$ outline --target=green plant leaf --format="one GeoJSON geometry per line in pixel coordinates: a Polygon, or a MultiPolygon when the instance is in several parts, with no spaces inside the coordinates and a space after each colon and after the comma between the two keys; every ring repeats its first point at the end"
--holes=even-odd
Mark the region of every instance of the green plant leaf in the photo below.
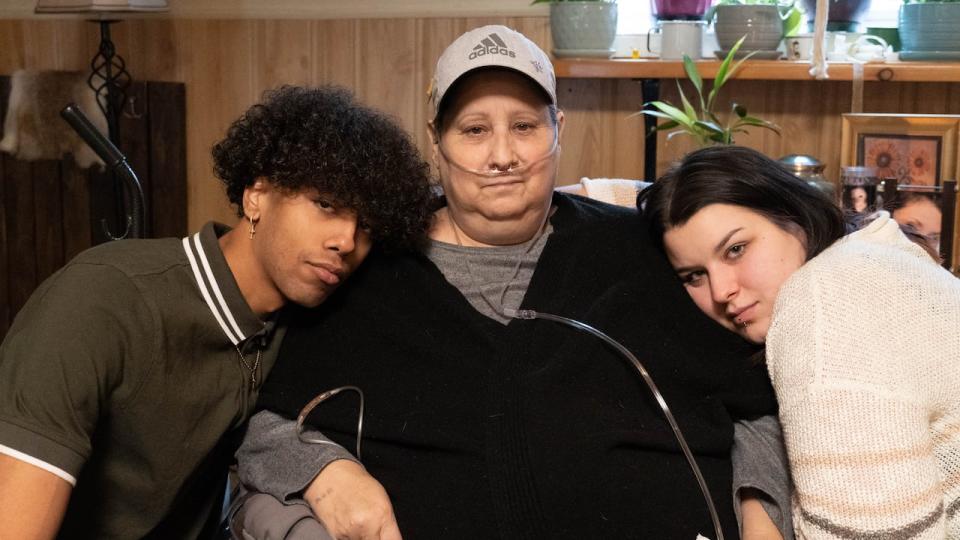
{"type": "Polygon", "coordinates": [[[783,36],[792,36],[800,33],[803,21],[803,12],[795,2],[791,2],[788,6],[780,6],[783,32],[783,36]]]}
{"type": "Polygon", "coordinates": [[[745,35],[735,43],[722,62],[714,79],[713,86],[709,94],[707,102],[707,110],[712,112],[713,103],[720,90],[726,81],[731,62],[747,36],[745,35]]]}
{"type": "Polygon", "coordinates": [[[653,127],[653,131],[662,131],[676,128],[680,126],[680,124],[673,120],[669,120],[669,121],[661,123],[653,127]]]}
{"type": "Polygon", "coordinates": [[[703,130],[712,134],[724,134],[726,130],[720,126],[712,122],[700,121],[699,120],[693,123],[698,127],[702,128],[703,130]]]}
{"type": "Polygon", "coordinates": [[[659,111],[644,110],[644,114],[648,114],[655,116],[669,119],[677,122],[684,126],[691,127],[695,119],[687,117],[684,112],[669,104],[659,101],[649,103],[659,111]]]}
{"type": "Polygon", "coordinates": [[[709,139],[714,142],[722,144],[730,144],[733,140],[731,135],[725,132],[724,133],[716,134],[710,136],[709,139]]]}
{"type": "Polygon", "coordinates": [[[703,91],[703,80],[694,62],[688,55],[684,54],[683,57],[683,64],[685,72],[688,78],[692,83],[696,90],[700,108],[701,116],[707,108],[704,102],[703,91]]]}
{"type": "Polygon", "coordinates": [[[688,78],[692,82],[698,93],[702,91],[702,78],[693,60],[688,55],[684,54],[683,57],[683,64],[685,72],[688,78]]]}
{"type": "Polygon", "coordinates": [[[743,118],[747,116],[747,109],[743,106],[735,102],[732,105],[732,112],[738,116],[738,117],[743,118]]]}
{"type": "Polygon", "coordinates": [[[748,116],[738,120],[734,127],[734,128],[738,128],[743,125],[758,127],[768,129],[775,132],[779,135],[781,132],[779,126],[774,123],[753,117],[748,116]]]}
{"type": "Polygon", "coordinates": [[[676,81],[677,87],[685,113],[689,118],[694,119],[698,118],[697,112],[689,101],[686,97],[681,87],[679,79],[676,81]]]}

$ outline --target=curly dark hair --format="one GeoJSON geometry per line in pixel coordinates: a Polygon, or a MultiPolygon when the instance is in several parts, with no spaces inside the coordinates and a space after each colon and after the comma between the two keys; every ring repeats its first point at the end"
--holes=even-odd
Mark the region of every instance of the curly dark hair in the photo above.
{"type": "Polygon", "coordinates": [[[330,196],[338,204],[356,211],[360,220],[370,229],[372,240],[388,250],[414,248],[423,241],[432,216],[433,197],[429,181],[429,168],[404,130],[387,115],[357,103],[350,91],[333,85],[314,88],[285,86],[265,93],[262,102],[253,106],[231,125],[225,138],[213,147],[214,173],[224,182],[229,201],[238,207],[238,216],[243,216],[242,193],[259,178],[265,178],[276,187],[293,194],[312,188],[330,196]]]}

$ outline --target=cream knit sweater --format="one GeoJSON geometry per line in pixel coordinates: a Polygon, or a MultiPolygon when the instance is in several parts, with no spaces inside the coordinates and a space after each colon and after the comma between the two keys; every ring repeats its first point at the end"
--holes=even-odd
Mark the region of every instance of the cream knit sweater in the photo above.
{"type": "Polygon", "coordinates": [[[922,249],[908,241],[884,212],[876,221],[834,244],[791,276],[780,291],[766,345],[768,369],[780,403],[780,415],[794,481],[793,510],[797,538],[960,539],[960,281],[935,264],[922,249]]]}

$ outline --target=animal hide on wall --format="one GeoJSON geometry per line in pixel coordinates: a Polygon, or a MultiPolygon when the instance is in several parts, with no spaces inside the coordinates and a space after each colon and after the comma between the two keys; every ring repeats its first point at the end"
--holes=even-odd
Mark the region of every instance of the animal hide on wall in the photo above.
{"type": "Polygon", "coordinates": [[[11,154],[17,159],[30,161],[35,160],[60,160],[70,153],[79,167],[87,168],[95,164],[102,167],[103,163],[97,156],[58,114],[70,101],[78,104],[94,125],[103,133],[107,133],[107,121],[97,105],[96,96],[86,83],[87,75],[79,72],[18,70],[12,75],[9,103],[4,124],[4,135],[0,143],[0,150],[11,154]]]}

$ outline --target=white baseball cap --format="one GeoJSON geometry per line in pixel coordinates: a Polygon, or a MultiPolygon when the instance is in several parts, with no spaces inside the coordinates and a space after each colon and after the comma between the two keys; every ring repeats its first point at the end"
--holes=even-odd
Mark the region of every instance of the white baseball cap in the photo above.
{"type": "Polygon", "coordinates": [[[438,60],[435,72],[428,91],[428,98],[433,113],[431,118],[435,118],[442,99],[451,86],[464,75],[478,68],[491,67],[500,67],[514,70],[525,75],[538,84],[548,94],[551,104],[556,105],[556,79],[551,61],[542,49],[521,33],[502,25],[488,25],[468,31],[459,37],[445,49],[438,60]]]}

